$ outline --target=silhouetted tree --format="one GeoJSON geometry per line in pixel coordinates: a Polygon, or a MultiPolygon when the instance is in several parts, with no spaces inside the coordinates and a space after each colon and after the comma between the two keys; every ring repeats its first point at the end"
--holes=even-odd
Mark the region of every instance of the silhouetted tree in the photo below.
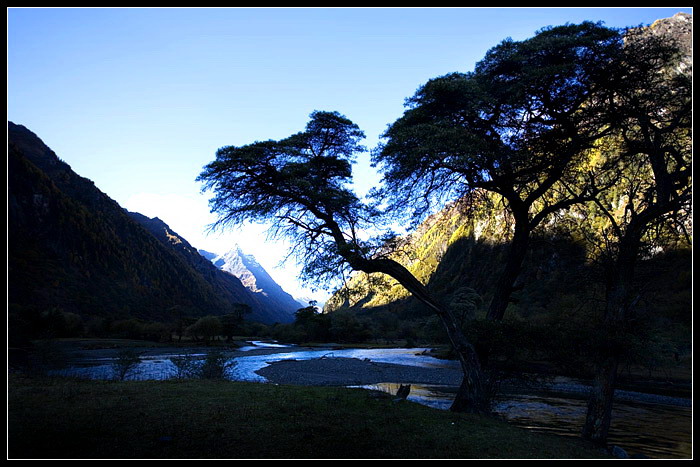
{"type": "Polygon", "coordinates": [[[392,201],[392,208],[397,212],[412,212],[419,219],[433,207],[435,201],[479,195],[485,190],[498,194],[504,200],[513,224],[507,259],[489,306],[488,318],[498,320],[502,319],[510,300],[527,251],[531,232],[558,211],[589,199],[592,195],[589,175],[582,164],[594,142],[610,132],[609,117],[603,105],[609,97],[609,65],[620,53],[622,41],[620,33],[599,24],[586,22],[579,25],[568,25],[543,29],[532,38],[522,41],[506,40],[489,51],[471,73],[453,73],[427,81],[407,102],[404,115],[388,127],[372,159],[384,172],[383,194],[392,201]]]}
{"type": "Polygon", "coordinates": [[[312,321],[316,318],[319,313],[318,307],[310,305],[310,306],[305,307],[298,309],[295,313],[295,323],[302,325],[304,325],[312,321]]]}
{"type": "Polygon", "coordinates": [[[117,380],[122,381],[132,374],[141,362],[141,358],[139,354],[132,349],[124,349],[119,351],[116,357],[111,363],[114,377],[117,380]]]}
{"type": "Polygon", "coordinates": [[[232,312],[218,317],[222,327],[222,335],[226,336],[227,342],[231,342],[235,334],[240,328],[246,314],[251,312],[251,307],[246,304],[238,304],[232,307],[232,312]]]}
{"type": "Polygon", "coordinates": [[[211,341],[213,341],[215,337],[221,335],[223,327],[221,322],[217,316],[206,316],[199,319],[193,324],[186,329],[195,339],[201,335],[207,344],[211,341]]]}
{"type": "Polygon", "coordinates": [[[356,153],[365,150],[359,143],[365,136],[357,125],[338,113],[317,111],[312,113],[305,130],[280,141],[264,141],[238,147],[230,146],[218,149],[215,160],[206,166],[198,178],[205,190],[212,190],[214,195],[210,202],[211,210],[219,215],[218,225],[239,224],[246,221],[271,222],[273,234],[285,236],[294,243],[293,250],[303,267],[302,276],[308,280],[321,281],[336,278],[350,269],[367,273],[381,273],[391,276],[440,317],[463,368],[464,380],[451,409],[458,411],[481,411],[486,410],[480,365],[473,347],[464,336],[453,314],[428,292],[427,288],[402,265],[388,257],[386,237],[364,236],[368,228],[377,228],[380,212],[376,207],[362,202],[347,186],[352,178],[351,165],[356,153]]]}
{"type": "Polygon", "coordinates": [[[314,341],[318,340],[320,341],[327,340],[329,336],[328,330],[330,326],[330,321],[327,315],[321,314],[318,308],[314,304],[310,304],[309,306],[298,309],[295,313],[294,327],[303,332],[303,334],[307,340],[314,341]]]}
{"type": "Polygon", "coordinates": [[[198,368],[195,369],[195,376],[201,379],[215,379],[217,380],[226,379],[230,370],[236,365],[236,362],[228,357],[222,352],[218,350],[208,352],[198,368]]]}
{"type": "Polygon", "coordinates": [[[601,444],[606,442],[611,419],[612,404],[620,359],[624,352],[626,339],[635,332],[636,313],[635,308],[640,296],[634,285],[635,266],[640,257],[684,234],[691,214],[692,190],[692,72],[689,65],[690,55],[689,44],[684,44],[670,35],[656,34],[647,27],[628,31],[624,53],[609,77],[617,91],[609,103],[616,118],[614,137],[608,138],[601,147],[601,155],[608,165],[619,168],[605,174],[614,184],[614,188],[601,193],[595,198],[595,207],[609,222],[600,228],[598,239],[606,258],[606,299],[600,334],[606,337],[600,356],[584,429],[583,436],[601,444]]]}

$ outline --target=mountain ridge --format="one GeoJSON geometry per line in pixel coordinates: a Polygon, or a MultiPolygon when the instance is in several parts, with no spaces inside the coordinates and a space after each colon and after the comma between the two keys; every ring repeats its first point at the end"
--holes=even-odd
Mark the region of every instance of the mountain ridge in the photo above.
{"type": "Polygon", "coordinates": [[[292,321],[294,310],[286,310],[278,316],[274,305],[250,294],[238,280],[222,273],[205,260],[183,239],[158,219],[129,213],[96,186],[92,181],[77,174],[36,135],[24,126],[8,121],[8,307],[21,322],[53,309],[89,318],[127,319],[132,318],[157,321],[173,321],[183,314],[191,317],[225,314],[239,304],[247,304],[253,309],[247,319],[267,323],[292,321]],[[156,235],[157,229],[162,229],[162,235],[156,235]]]}
{"type": "MultiPolygon", "coordinates": [[[[139,213],[127,211],[128,215],[142,225],[165,245],[177,251],[186,262],[213,284],[217,293],[223,295],[230,294],[230,290],[235,290],[247,299],[239,301],[251,306],[253,319],[270,325],[276,322],[284,323],[289,322],[293,319],[293,312],[297,310],[292,306],[286,306],[278,301],[256,293],[248,288],[244,282],[237,276],[222,271],[200,254],[198,250],[189,243],[186,239],[170,228],[170,226],[157,217],[150,218],[139,213]]],[[[232,295],[231,300],[237,298],[232,295]]]]}
{"type": "Polygon", "coordinates": [[[261,294],[283,307],[295,307],[294,310],[305,306],[282,288],[270,275],[256,259],[253,255],[245,253],[237,243],[230,250],[221,255],[200,249],[199,254],[201,255],[221,270],[238,278],[248,290],[255,294],[261,294]]]}

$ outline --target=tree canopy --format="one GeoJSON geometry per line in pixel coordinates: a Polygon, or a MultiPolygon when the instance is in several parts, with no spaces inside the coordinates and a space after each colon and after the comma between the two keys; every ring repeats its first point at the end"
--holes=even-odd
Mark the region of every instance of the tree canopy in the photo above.
{"type": "Polygon", "coordinates": [[[385,195],[393,200],[395,208],[409,208],[423,214],[432,207],[431,196],[459,197],[479,187],[500,193],[512,204],[519,201],[530,205],[544,194],[570,167],[572,160],[609,129],[602,121],[599,102],[610,62],[620,51],[621,36],[618,32],[593,23],[544,29],[531,39],[519,42],[508,39],[489,51],[473,72],[448,74],[428,81],[406,103],[407,109],[402,117],[389,126],[373,158],[384,174],[385,195]]]}
{"type": "Polygon", "coordinates": [[[586,22],[579,25],[568,25],[543,29],[532,38],[518,42],[508,39],[489,51],[472,72],[450,74],[428,81],[407,102],[407,110],[383,135],[384,141],[372,157],[383,173],[383,195],[392,201],[392,208],[398,212],[411,212],[418,220],[439,201],[477,195],[486,190],[501,196],[514,224],[509,255],[490,306],[489,316],[501,320],[510,299],[527,249],[530,233],[552,214],[591,198],[595,186],[587,182],[593,178],[583,163],[588,155],[586,150],[602,137],[610,133],[614,117],[609,113],[607,104],[613,94],[608,74],[620,56],[623,42],[621,33],[596,23],[586,22]]]}
{"type": "Polygon", "coordinates": [[[218,149],[215,160],[206,166],[198,179],[204,183],[203,190],[212,190],[211,210],[219,215],[218,226],[235,225],[248,221],[271,222],[273,234],[284,236],[294,242],[294,252],[302,265],[304,278],[320,282],[336,276],[346,267],[338,254],[340,249],[353,254],[364,256],[369,245],[361,239],[362,230],[373,222],[374,209],[361,202],[348,186],[352,178],[352,163],[357,153],[365,149],[359,144],[365,135],[353,122],[336,112],[315,111],[305,130],[280,141],[262,141],[239,147],[229,146],[218,149]]]}

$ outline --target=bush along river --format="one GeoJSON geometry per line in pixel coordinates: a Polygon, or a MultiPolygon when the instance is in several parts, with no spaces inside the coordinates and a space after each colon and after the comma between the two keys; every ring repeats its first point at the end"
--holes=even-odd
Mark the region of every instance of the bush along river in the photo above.
{"type": "MultiPolygon", "coordinates": [[[[266,342],[254,341],[226,353],[225,377],[230,380],[280,384],[337,385],[375,390],[396,394],[400,385],[411,384],[407,400],[441,409],[448,409],[461,379],[461,372],[457,362],[430,357],[426,348],[353,349],[309,348],[266,342]]],[[[690,399],[617,390],[609,443],[622,449],[621,453],[630,457],[692,459],[692,405],[690,399]]],[[[524,389],[505,389],[494,401],[493,412],[511,423],[528,429],[565,436],[579,437],[586,412],[587,382],[556,376],[524,389]]],[[[139,361],[126,373],[125,380],[155,380],[170,379],[182,376],[182,360],[202,365],[208,349],[194,348],[190,351],[149,349],[140,353],[139,361]]],[[[114,379],[120,362],[115,350],[80,351],[72,358],[69,366],[54,373],[66,376],[93,379],[114,379]]]]}

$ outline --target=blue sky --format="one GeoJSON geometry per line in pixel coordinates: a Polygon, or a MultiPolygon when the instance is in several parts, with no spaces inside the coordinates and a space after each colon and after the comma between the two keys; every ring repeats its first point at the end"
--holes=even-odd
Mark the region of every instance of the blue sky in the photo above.
{"type": "MultiPolygon", "coordinates": [[[[230,8],[150,8],[8,8],[8,119],[33,131],[79,174],[94,181],[97,186],[125,208],[162,219],[196,247],[223,254],[236,243],[254,256],[291,294],[308,295],[295,281],[296,268],[292,261],[277,267],[288,248],[283,242],[266,243],[262,225],[207,235],[205,226],[215,219],[208,212],[207,197],[194,180],[219,147],[282,138],[302,130],[313,110],[339,111],[359,125],[367,134],[366,146],[373,148],[383,130],[403,113],[403,101],[427,80],[453,71],[470,71],[487,50],[508,37],[518,40],[530,37],[541,27],[592,20],[614,28],[647,24],[681,11],[692,13],[691,7],[659,8],[230,8]]],[[[360,159],[356,168],[357,191],[364,192],[379,180],[368,164],[368,156],[360,159]]]]}

